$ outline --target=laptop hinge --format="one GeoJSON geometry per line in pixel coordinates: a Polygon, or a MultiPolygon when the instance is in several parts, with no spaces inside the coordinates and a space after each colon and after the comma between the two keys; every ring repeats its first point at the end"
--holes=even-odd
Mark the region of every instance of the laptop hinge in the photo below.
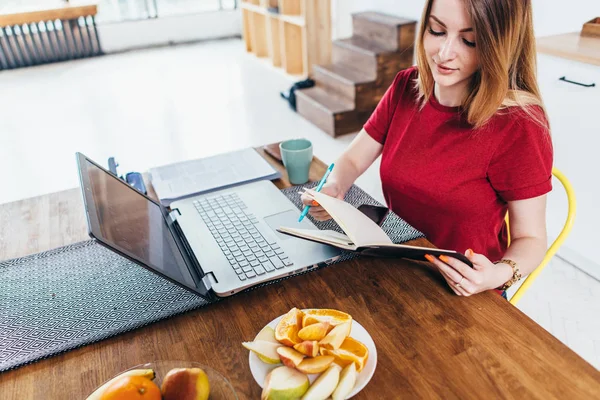
{"type": "Polygon", "coordinates": [[[181,215],[178,209],[174,209],[170,211],[168,215],[168,222],[169,226],[176,222],[178,217],[179,216],[181,215]]]}
{"type": "Polygon", "coordinates": [[[209,272],[205,274],[205,275],[202,279],[202,281],[205,286],[208,290],[212,289],[212,285],[215,283],[217,283],[217,281],[214,276],[213,272],[209,272]]]}

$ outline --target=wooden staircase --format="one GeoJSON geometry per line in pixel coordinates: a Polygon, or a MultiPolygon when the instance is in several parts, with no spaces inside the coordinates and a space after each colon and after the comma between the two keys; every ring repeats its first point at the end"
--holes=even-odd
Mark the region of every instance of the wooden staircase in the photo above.
{"type": "Polygon", "coordinates": [[[316,87],[296,91],[297,112],[326,132],[334,137],[345,134],[359,131],[370,116],[394,78],[397,72],[413,65],[414,44],[416,21],[374,12],[353,13],[353,37],[333,41],[332,65],[314,65],[312,77],[316,82],[316,87]]]}

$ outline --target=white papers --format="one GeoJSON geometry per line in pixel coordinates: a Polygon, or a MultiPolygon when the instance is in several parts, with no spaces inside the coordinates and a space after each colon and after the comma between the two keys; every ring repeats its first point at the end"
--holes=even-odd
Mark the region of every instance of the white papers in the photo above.
{"type": "Polygon", "coordinates": [[[183,198],[245,183],[266,179],[270,180],[278,178],[280,174],[251,147],[243,150],[226,153],[206,158],[167,165],[150,169],[150,178],[157,195],[163,205],[168,206],[172,201],[183,198]]]}

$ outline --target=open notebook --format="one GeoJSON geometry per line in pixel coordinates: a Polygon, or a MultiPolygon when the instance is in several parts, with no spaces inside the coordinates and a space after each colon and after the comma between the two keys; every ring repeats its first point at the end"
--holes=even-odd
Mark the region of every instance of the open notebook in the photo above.
{"type": "Polygon", "coordinates": [[[322,243],[346,250],[373,256],[407,258],[419,260],[424,260],[427,253],[435,256],[444,255],[458,259],[470,266],[473,266],[466,256],[455,251],[420,247],[398,244],[394,244],[384,231],[372,220],[349,203],[310,189],[305,192],[320,204],[332,217],[338,224],[345,234],[330,230],[312,230],[289,227],[278,227],[279,232],[297,237],[322,243]]]}

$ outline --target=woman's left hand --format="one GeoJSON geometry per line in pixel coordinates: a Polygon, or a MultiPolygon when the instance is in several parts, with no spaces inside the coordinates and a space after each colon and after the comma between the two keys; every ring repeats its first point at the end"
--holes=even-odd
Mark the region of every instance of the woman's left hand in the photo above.
{"type": "Polygon", "coordinates": [[[503,264],[494,265],[488,258],[481,254],[477,254],[469,249],[465,254],[472,263],[473,268],[455,258],[443,256],[437,258],[428,254],[426,257],[441,273],[453,291],[460,296],[468,296],[499,287],[511,278],[512,274],[512,270],[509,265],[503,264]],[[507,267],[510,271],[506,270],[503,266],[507,267]]]}

